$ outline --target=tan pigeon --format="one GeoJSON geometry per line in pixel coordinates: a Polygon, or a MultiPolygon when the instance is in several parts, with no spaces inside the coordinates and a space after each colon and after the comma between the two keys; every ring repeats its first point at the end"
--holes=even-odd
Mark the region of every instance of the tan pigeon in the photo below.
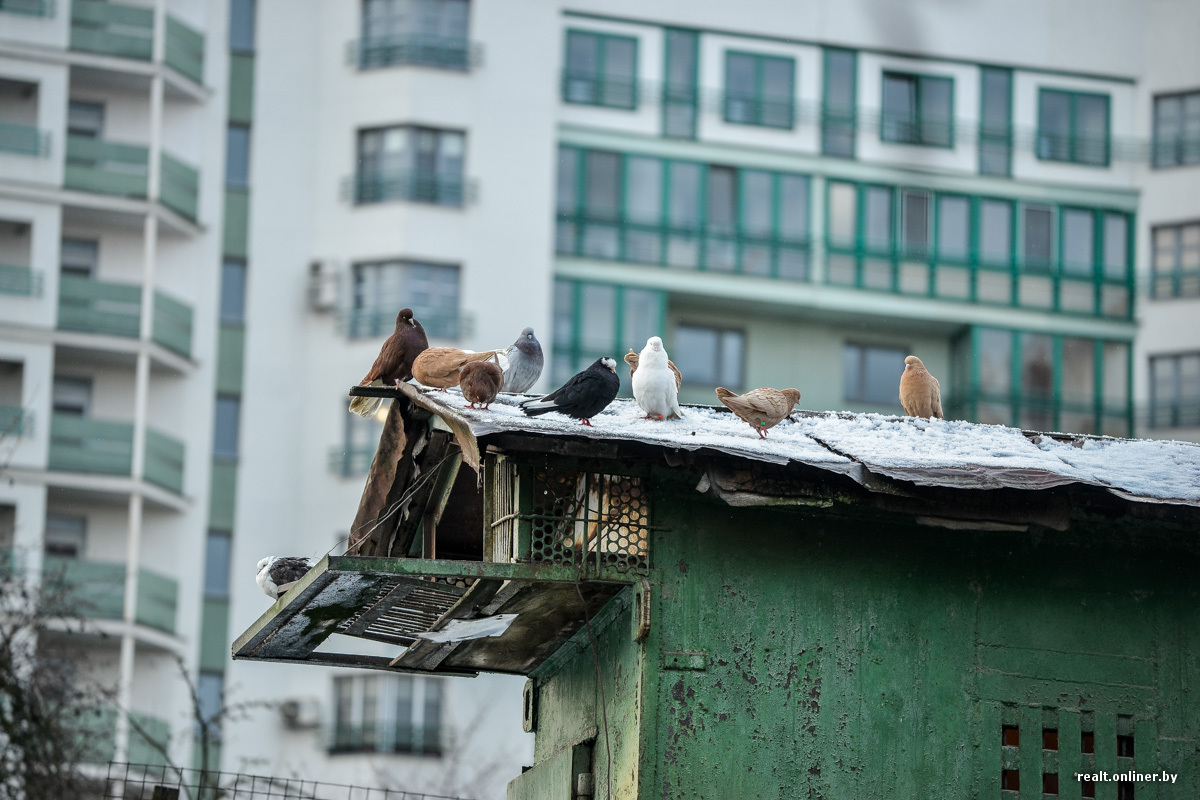
{"type": "MultiPolygon", "coordinates": [[[[625,363],[630,366],[630,374],[631,380],[638,366],[640,355],[630,348],[629,352],[624,357],[625,363]]],[[[682,383],[682,376],[679,370],[673,362],[668,360],[667,365],[674,374],[676,387],[677,391],[681,387],[682,383]]]]}
{"type": "Polygon", "coordinates": [[[935,417],[941,419],[943,415],[940,392],[940,385],[937,379],[929,373],[919,358],[910,354],[905,360],[905,368],[900,381],[899,390],[899,398],[906,415],[926,418],[935,417]]]}
{"type": "Polygon", "coordinates": [[[767,430],[773,427],[789,415],[794,405],[798,403],[802,394],[795,388],[780,390],[766,387],[755,389],[740,396],[722,387],[716,387],[715,392],[720,402],[731,410],[737,416],[748,423],[758,434],[760,439],[765,439],[767,430]]]}
{"type": "Polygon", "coordinates": [[[475,408],[477,403],[485,410],[489,410],[490,402],[494,401],[504,381],[504,376],[503,372],[498,364],[490,360],[466,363],[461,369],[461,376],[459,386],[464,398],[469,401],[468,408],[475,408]]]}
{"type": "Polygon", "coordinates": [[[425,386],[443,389],[459,385],[462,367],[468,363],[486,360],[504,351],[500,350],[471,353],[460,349],[448,347],[428,348],[419,354],[412,364],[412,375],[420,383],[425,386]]]}

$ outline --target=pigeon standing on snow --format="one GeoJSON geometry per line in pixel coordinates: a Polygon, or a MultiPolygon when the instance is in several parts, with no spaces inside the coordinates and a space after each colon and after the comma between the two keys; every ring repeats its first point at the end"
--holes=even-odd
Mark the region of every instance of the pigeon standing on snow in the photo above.
{"type": "Polygon", "coordinates": [[[276,601],[301,579],[314,565],[309,558],[268,556],[258,561],[256,581],[266,595],[276,601]]]}
{"type": "MultiPolygon", "coordinates": [[[[395,330],[385,342],[374,364],[359,385],[396,385],[413,377],[412,371],[413,363],[419,354],[428,348],[428,342],[423,327],[414,317],[411,309],[404,308],[398,313],[395,330]]],[[[380,405],[382,398],[352,397],[349,410],[363,417],[370,417],[380,405]]]]}
{"type": "MultiPolygon", "coordinates": [[[[640,356],[630,348],[629,352],[624,357],[625,363],[630,366],[630,378],[632,379],[637,370],[640,356]]],[[[682,377],[681,373],[673,362],[668,359],[667,365],[674,375],[676,389],[681,388],[682,382],[682,377]]]]}
{"type": "Polygon", "coordinates": [[[673,371],[669,368],[669,361],[660,337],[654,336],[647,340],[646,345],[638,356],[637,367],[631,379],[634,398],[646,415],[645,419],[678,419],[684,417],[678,405],[678,389],[673,371]]]}
{"type": "Polygon", "coordinates": [[[486,360],[504,351],[496,350],[476,353],[450,347],[438,347],[425,350],[414,360],[412,370],[414,377],[424,386],[443,389],[459,385],[462,368],[469,363],[486,360]]]}
{"type": "Polygon", "coordinates": [[[589,367],[572,377],[558,389],[540,398],[525,400],[520,405],[527,416],[536,416],[551,412],[558,412],[580,420],[582,424],[591,426],[590,418],[599,413],[615,399],[620,387],[620,382],[616,372],[616,361],[611,358],[606,357],[595,360],[589,367]]]}
{"type": "Polygon", "coordinates": [[[905,360],[905,368],[900,381],[899,398],[906,415],[927,418],[934,417],[942,419],[943,415],[940,393],[940,385],[937,379],[928,372],[919,358],[910,354],[905,360]]]}
{"type": "Polygon", "coordinates": [[[477,403],[487,410],[490,402],[494,401],[501,388],[504,378],[503,372],[497,363],[490,361],[470,362],[462,367],[459,386],[464,398],[469,401],[469,408],[475,408],[477,403]]]}
{"type": "Polygon", "coordinates": [[[544,356],[540,343],[535,336],[532,327],[525,327],[515,342],[504,351],[503,355],[507,363],[503,369],[504,381],[502,391],[516,393],[524,393],[534,385],[540,376],[544,365],[544,356]]]}
{"type": "Polygon", "coordinates": [[[782,390],[766,387],[753,390],[742,395],[738,395],[722,387],[717,387],[715,391],[720,402],[731,410],[737,416],[749,424],[758,434],[760,439],[765,439],[767,430],[773,427],[789,415],[792,409],[800,400],[801,394],[795,387],[782,390]]]}

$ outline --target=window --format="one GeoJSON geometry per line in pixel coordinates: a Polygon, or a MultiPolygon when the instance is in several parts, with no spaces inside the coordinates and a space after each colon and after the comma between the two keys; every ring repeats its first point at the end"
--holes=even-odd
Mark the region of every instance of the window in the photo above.
{"type": "Polygon", "coordinates": [[[230,124],[227,128],[226,179],[226,188],[245,190],[248,186],[249,163],[250,153],[250,128],[244,125],[230,124]]]}
{"type": "Polygon", "coordinates": [[[98,260],[98,240],[93,240],[70,238],[64,238],[61,242],[60,265],[62,274],[83,278],[92,278],[96,271],[98,260]]]}
{"type": "Polygon", "coordinates": [[[1154,100],[1153,149],[1152,163],[1156,167],[1170,167],[1200,163],[1200,90],[1182,94],[1156,96],[1154,100]]]}
{"type": "Polygon", "coordinates": [[[360,131],[358,137],[358,168],[355,199],[359,203],[371,203],[398,199],[443,205],[462,206],[465,200],[463,171],[464,167],[465,136],[461,132],[418,127],[398,126],[387,128],[360,131]]]}
{"type": "Polygon", "coordinates": [[[665,31],[666,63],[666,78],[663,88],[663,135],[668,137],[694,139],[696,134],[696,120],[699,101],[698,82],[698,35],[693,31],[669,29],[665,31]]]}
{"type": "Polygon", "coordinates": [[[213,455],[214,460],[225,461],[235,461],[238,457],[239,449],[240,397],[226,395],[218,395],[216,399],[214,432],[213,455]]]}
{"type": "Polygon", "coordinates": [[[1028,271],[1050,271],[1053,257],[1053,237],[1052,232],[1053,209],[1045,206],[1025,205],[1023,209],[1023,240],[1022,251],[1024,268],[1028,271]]]}
{"type": "Polygon", "coordinates": [[[47,514],[43,544],[45,555],[67,558],[81,558],[85,551],[87,518],[81,515],[47,514]]]}
{"type": "MultiPolygon", "coordinates": [[[[212,739],[219,739],[219,726],[221,721],[219,716],[224,704],[224,678],[222,674],[217,672],[199,672],[196,688],[197,713],[205,723],[210,726],[208,733],[212,739]]],[[[196,723],[196,735],[200,736],[200,722],[196,723]]]]}
{"type": "Polygon", "coordinates": [[[883,73],[883,87],[881,137],[884,141],[931,146],[953,147],[953,82],[951,78],[888,72],[883,73]]]}
{"type": "Polygon", "coordinates": [[[256,0],[231,0],[230,9],[230,18],[229,41],[230,50],[235,53],[253,53],[255,43],[255,26],[256,0]]]}
{"type": "Polygon", "coordinates": [[[443,697],[442,681],[434,678],[407,676],[354,676],[334,678],[334,723],[329,744],[330,753],[371,752],[395,752],[440,755],[443,697]]]}
{"type": "Polygon", "coordinates": [[[686,268],[731,272],[797,280],[808,279],[809,181],[807,176],[621,154],[613,152],[562,147],[559,151],[556,246],[558,254],[686,268]]]}
{"type": "Polygon", "coordinates": [[[634,110],[638,103],[637,81],[637,39],[630,37],[573,30],[567,32],[566,55],[566,70],[563,78],[562,97],[565,102],[634,110]]]}
{"type": "MultiPolygon", "coordinates": [[[[629,349],[639,352],[649,337],[664,331],[666,299],[663,292],[603,284],[557,279],[554,286],[553,333],[554,350],[551,379],[557,386],[601,357],[612,357],[619,361],[629,349]]],[[[626,374],[618,371],[622,378],[621,392],[629,397],[630,386],[626,374]]],[[[672,360],[679,364],[677,356],[672,352],[672,360]]]]}
{"type": "Polygon", "coordinates": [[[728,51],[726,57],[724,118],[727,122],[787,129],[794,126],[794,86],[795,60],[790,58],[728,51]]]}
{"type": "Polygon", "coordinates": [[[394,329],[396,313],[403,307],[410,307],[429,338],[456,339],[461,335],[461,319],[459,311],[460,267],[399,260],[383,262],[353,265],[352,274],[352,305],[348,319],[348,335],[352,338],[371,337],[390,334],[394,329]]]}
{"type": "Polygon", "coordinates": [[[822,137],[822,152],[827,155],[853,158],[855,153],[856,115],[857,106],[856,65],[856,52],[845,50],[828,48],[824,50],[823,66],[822,137]]]}
{"type": "Polygon", "coordinates": [[[1150,406],[1149,425],[1157,428],[1200,427],[1200,352],[1150,357],[1150,406]]]}
{"type": "Polygon", "coordinates": [[[343,446],[333,448],[330,460],[330,466],[333,473],[342,477],[362,476],[368,474],[376,449],[381,431],[379,423],[373,418],[364,418],[345,409],[344,404],[341,404],[344,422],[343,446]]]}
{"type": "Polygon", "coordinates": [[[899,408],[899,382],[905,367],[905,359],[909,353],[907,349],[848,343],[843,348],[843,396],[846,401],[882,405],[899,408]]]}
{"type": "Polygon", "coordinates": [[[1012,134],[1012,71],[1007,69],[983,67],[981,71],[981,115],[979,135],[979,172],[986,175],[1007,176],[1011,174],[1012,134]]]}
{"type": "Polygon", "coordinates": [[[221,293],[220,300],[220,323],[228,325],[243,325],[245,320],[245,296],[246,264],[240,260],[226,258],[223,262],[222,267],[221,293]]]}
{"type": "Polygon", "coordinates": [[[681,325],[676,328],[674,346],[670,354],[684,376],[685,384],[708,387],[721,386],[739,392],[743,384],[744,374],[743,356],[744,350],[744,332],[735,330],[687,325],[681,325]]]}
{"type": "Polygon", "coordinates": [[[104,117],[104,105],[99,103],[70,100],[68,104],[67,121],[67,131],[68,135],[94,139],[98,139],[102,137],[104,117]]]}
{"type": "Polygon", "coordinates": [[[1096,166],[1107,166],[1110,160],[1109,97],[1105,95],[1043,88],[1039,93],[1037,155],[1038,159],[1096,166]]]}
{"type": "Polygon", "coordinates": [[[204,593],[206,598],[229,599],[230,580],[231,534],[226,531],[209,530],[206,541],[205,578],[204,593]]]}
{"type": "Polygon", "coordinates": [[[369,68],[400,64],[410,64],[447,69],[466,70],[470,64],[470,49],[468,41],[469,0],[364,0],[362,8],[362,39],[359,50],[359,68],[369,68]]]}
{"type": "Polygon", "coordinates": [[[1200,297],[1200,221],[1178,225],[1158,226],[1152,229],[1152,273],[1151,296],[1155,298],[1182,297],[1200,297]]]}
{"type": "Polygon", "coordinates": [[[85,417],[89,415],[92,392],[92,380],[88,378],[76,378],[55,376],[53,380],[52,395],[52,405],[54,414],[66,414],[85,417]]]}

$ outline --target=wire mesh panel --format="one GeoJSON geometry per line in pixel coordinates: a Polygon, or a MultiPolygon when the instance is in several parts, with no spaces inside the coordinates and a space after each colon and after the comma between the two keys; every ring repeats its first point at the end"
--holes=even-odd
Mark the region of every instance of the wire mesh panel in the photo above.
{"type": "Polygon", "coordinates": [[[529,516],[531,526],[529,561],[581,566],[588,563],[622,573],[647,571],[650,521],[649,491],[643,480],[637,477],[537,468],[532,471],[532,492],[529,516]]]}
{"type": "Polygon", "coordinates": [[[120,763],[109,763],[103,797],[124,800],[457,800],[443,795],[426,794],[395,788],[373,788],[276,777],[120,763]]]}

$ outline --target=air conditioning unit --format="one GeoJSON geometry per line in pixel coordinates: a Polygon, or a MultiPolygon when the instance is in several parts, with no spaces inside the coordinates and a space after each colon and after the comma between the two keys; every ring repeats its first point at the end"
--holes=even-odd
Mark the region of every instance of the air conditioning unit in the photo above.
{"type": "Polygon", "coordinates": [[[310,310],[321,312],[326,312],[335,310],[338,300],[338,293],[339,277],[336,263],[332,259],[313,260],[309,265],[308,288],[308,298],[310,310]]]}
{"type": "Polygon", "coordinates": [[[293,729],[308,729],[320,727],[320,706],[317,698],[293,698],[280,703],[280,712],[286,727],[293,729]]]}

